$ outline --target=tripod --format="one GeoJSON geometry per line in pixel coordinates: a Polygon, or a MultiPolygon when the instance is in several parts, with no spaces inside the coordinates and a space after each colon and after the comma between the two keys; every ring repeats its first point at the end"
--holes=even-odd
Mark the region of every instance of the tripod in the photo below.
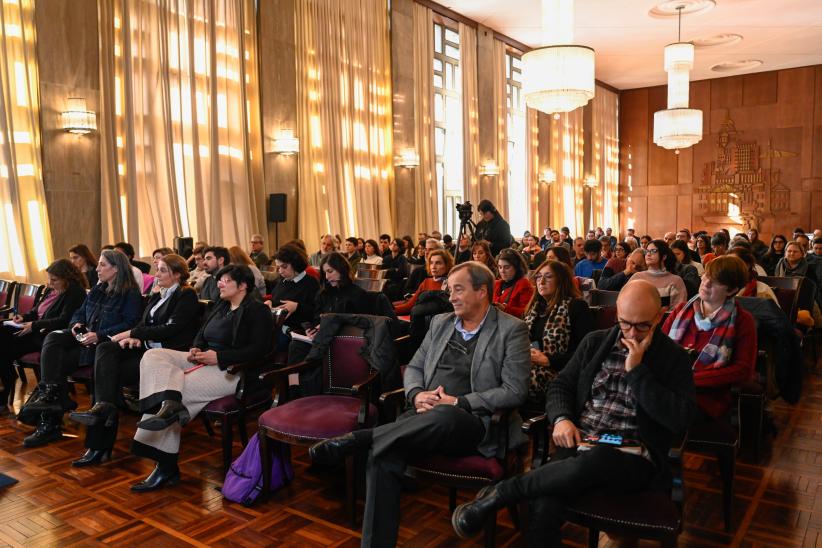
{"type": "Polygon", "coordinates": [[[467,235],[472,243],[475,241],[475,237],[476,225],[469,217],[465,218],[461,218],[460,225],[458,233],[458,238],[457,243],[463,235],[467,235]]]}

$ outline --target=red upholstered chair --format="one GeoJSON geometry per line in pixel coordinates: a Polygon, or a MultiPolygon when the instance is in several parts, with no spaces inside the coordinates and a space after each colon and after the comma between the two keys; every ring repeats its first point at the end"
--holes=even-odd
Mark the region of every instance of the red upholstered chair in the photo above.
{"type": "MultiPolygon", "coordinates": [[[[45,292],[45,286],[41,285],[21,283],[16,285],[13,298],[10,302],[13,309],[19,314],[25,314],[31,311],[43,296],[45,292]]],[[[23,383],[26,383],[25,369],[29,367],[33,369],[39,382],[39,375],[40,357],[39,352],[33,352],[23,356],[15,361],[14,365],[19,377],[23,383]]]]}
{"type": "MultiPolygon", "coordinates": [[[[588,544],[589,548],[598,546],[599,534],[603,531],[621,536],[660,541],[663,546],[676,546],[678,536],[681,531],[684,496],[684,485],[682,477],[682,456],[685,442],[685,437],[675,443],[669,452],[668,458],[673,477],[670,489],[650,489],[634,493],[618,494],[596,490],[584,493],[568,501],[565,511],[564,520],[588,528],[589,534],[588,544]]],[[[525,422],[522,430],[533,438],[534,456],[532,469],[546,463],[551,429],[546,416],[542,415],[525,422]]]]}
{"type": "MultiPolygon", "coordinates": [[[[406,470],[406,475],[415,479],[429,480],[447,488],[449,492],[449,513],[452,515],[457,505],[457,494],[460,489],[478,490],[488,485],[494,484],[523,471],[523,459],[520,450],[505,451],[503,458],[485,457],[479,454],[460,457],[452,457],[439,454],[430,455],[410,461],[406,470]]],[[[400,412],[405,403],[404,388],[381,394],[380,400],[384,416],[391,416],[393,420],[400,412]]],[[[502,428],[501,444],[507,448],[508,443],[507,432],[507,419],[511,410],[500,410],[493,415],[491,421],[492,432],[502,428]]],[[[496,512],[485,523],[484,542],[486,547],[494,546],[496,533],[496,512]]],[[[514,522],[518,524],[518,513],[515,506],[508,508],[514,522]]]]}
{"type": "Polygon", "coordinates": [[[10,313],[16,289],[17,282],[8,280],[0,280],[0,315],[6,316],[10,313]]]}
{"type": "Polygon", "coordinates": [[[615,305],[613,306],[597,305],[595,306],[591,306],[590,309],[594,316],[594,325],[596,330],[605,329],[610,329],[616,324],[617,318],[617,310],[615,305]]]}
{"type": "MultiPolygon", "coordinates": [[[[261,379],[271,379],[277,384],[273,407],[259,417],[259,436],[263,477],[263,497],[269,493],[271,461],[270,439],[291,445],[309,446],[326,439],[346,434],[354,430],[375,426],[379,410],[371,401],[371,389],[376,386],[379,376],[359,354],[366,341],[360,329],[345,326],[334,339],[323,361],[302,362],[264,374],[261,379]],[[322,394],[303,397],[280,404],[281,396],[287,394],[288,375],[307,371],[318,367],[322,368],[322,394]]],[[[356,522],[356,495],[354,466],[355,458],[350,456],[346,462],[346,495],[352,527],[356,522]]]]}

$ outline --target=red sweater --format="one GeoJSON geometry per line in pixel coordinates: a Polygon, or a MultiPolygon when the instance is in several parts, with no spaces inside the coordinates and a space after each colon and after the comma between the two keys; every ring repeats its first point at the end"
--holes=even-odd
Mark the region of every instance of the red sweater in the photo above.
{"type": "Polygon", "coordinates": [[[502,280],[496,280],[494,286],[494,290],[493,303],[506,304],[502,309],[507,313],[518,318],[522,319],[524,312],[534,293],[535,289],[530,280],[523,276],[512,286],[503,291],[502,288],[502,280]]]}
{"type": "Polygon", "coordinates": [[[437,281],[433,278],[426,278],[419,286],[416,291],[408,300],[394,303],[394,308],[395,312],[398,316],[403,315],[408,315],[411,311],[421,293],[427,291],[437,291],[442,290],[443,281],[437,281]]]}
{"type": "MultiPolygon", "coordinates": [[[[729,388],[733,385],[751,380],[754,374],[757,352],[757,338],[755,322],[751,314],[737,304],[737,315],[735,327],[735,346],[730,363],[720,368],[706,368],[701,364],[697,364],[694,370],[694,383],[697,388],[704,388],[712,390],[697,390],[696,398],[700,409],[710,416],[719,417],[728,413],[732,402],[732,398],[729,388]]],[[[683,347],[701,350],[710,340],[712,331],[698,331],[693,321],[680,343],[683,347]]],[[[664,323],[663,330],[667,335],[675,318],[685,305],[683,302],[675,307],[664,323]]]]}

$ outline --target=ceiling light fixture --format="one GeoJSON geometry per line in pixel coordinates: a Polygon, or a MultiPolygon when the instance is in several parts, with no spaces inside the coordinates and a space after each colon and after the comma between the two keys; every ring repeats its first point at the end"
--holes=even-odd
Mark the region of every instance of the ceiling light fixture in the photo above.
{"type": "Polygon", "coordinates": [[[648,15],[654,18],[662,18],[677,17],[680,11],[686,15],[702,14],[714,8],[716,4],[715,0],[663,0],[649,10],[648,15]]]}
{"type": "Polygon", "coordinates": [[[689,72],[693,68],[694,56],[694,48],[693,44],[681,41],[681,17],[685,4],[680,4],[677,9],[679,10],[678,29],[678,41],[665,47],[664,67],[668,75],[668,88],[667,109],[654,112],[654,141],[658,146],[668,149],[674,149],[678,153],[679,149],[687,148],[699,142],[702,138],[702,110],[689,108],[689,72]]]}
{"type": "Polygon", "coordinates": [[[762,65],[764,61],[756,59],[748,59],[744,60],[723,62],[711,66],[710,70],[717,72],[731,72],[754,69],[762,65]]]}
{"type": "Polygon", "coordinates": [[[524,54],[522,58],[523,92],[527,106],[548,114],[572,111],[586,104],[595,96],[595,51],[587,46],[573,45],[574,33],[574,0],[542,0],[542,46],[524,54]]]}
{"type": "Polygon", "coordinates": [[[744,39],[742,35],[733,33],[722,33],[717,35],[704,36],[693,39],[692,42],[696,48],[705,48],[735,44],[740,42],[744,39]]]}

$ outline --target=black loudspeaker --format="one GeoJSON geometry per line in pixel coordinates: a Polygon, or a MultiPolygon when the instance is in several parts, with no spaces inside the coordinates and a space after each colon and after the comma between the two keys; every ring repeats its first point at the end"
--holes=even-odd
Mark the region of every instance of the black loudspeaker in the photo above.
{"type": "Polygon", "coordinates": [[[175,253],[184,258],[188,258],[192,255],[193,247],[193,238],[189,237],[175,237],[173,242],[175,253]]]}
{"type": "Polygon", "coordinates": [[[268,221],[274,223],[286,222],[287,215],[286,210],[286,200],[287,196],[285,193],[269,194],[268,211],[268,221]]]}

